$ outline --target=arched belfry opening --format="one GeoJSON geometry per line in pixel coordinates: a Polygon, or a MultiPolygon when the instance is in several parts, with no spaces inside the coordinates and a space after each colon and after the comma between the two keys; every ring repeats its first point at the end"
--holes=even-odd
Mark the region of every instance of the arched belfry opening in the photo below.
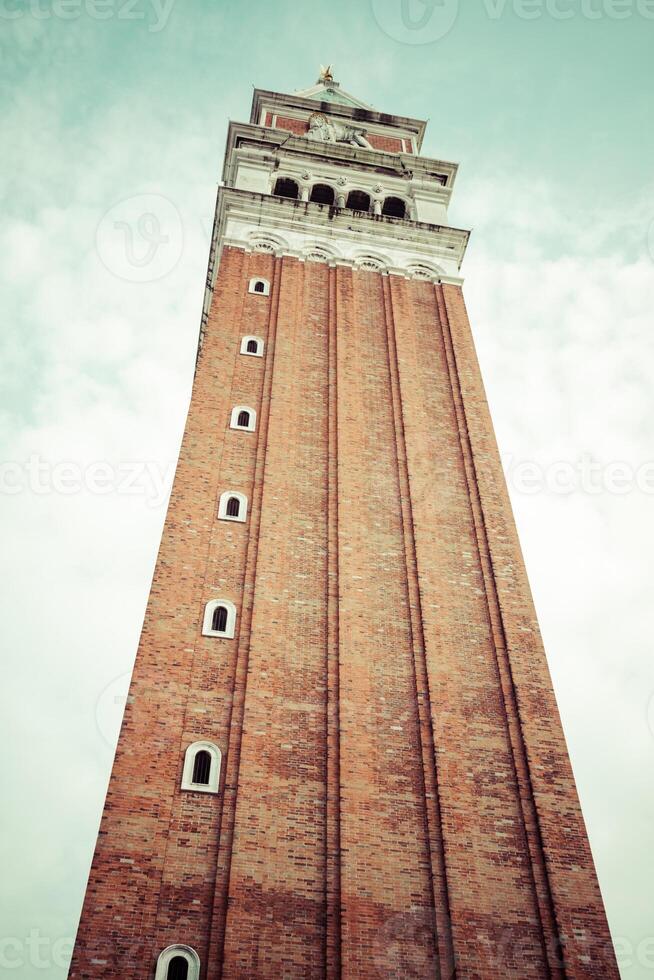
{"type": "Polygon", "coordinates": [[[334,189],[330,186],[323,183],[319,183],[314,185],[311,191],[310,198],[310,202],[326,205],[333,205],[335,201],[335,196],[334,189]]]}
{"type": "Polygon", "coordinates": [[[276,180],[274,191],[275,196],[291,199],[299,199],[299,186],[297,182],[289,178],[281,177],[276,180]]]}
{"type": "Polygon", "coordinates": [[[371,207],[371,199],[370,195],[360,190],[353,190],[348,195],[346,203],[347,208],[355,211],[364,212],[369,212],[371,207]]]}
{"type": "Polygon", "coordinates": [[[384,200],[382,208],[382,214],[389,217],[401,218],[402,219],[406,217],[406,204],[401,198],[390,196],[384,200]]]}

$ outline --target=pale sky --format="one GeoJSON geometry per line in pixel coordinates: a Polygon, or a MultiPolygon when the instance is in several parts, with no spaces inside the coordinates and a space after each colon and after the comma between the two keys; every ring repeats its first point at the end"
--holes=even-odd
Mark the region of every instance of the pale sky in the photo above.
{"type": "Polygon", "coordinates": [[[28,979],[65,977],[114,751],[123,697],[135,653],[190,392],[215,195],[228,119],[248,120],[253,86],[291,92],[314,83],[320,63],[332,62],[344,88],[383,111],[430,119],[423,152],[462,164],[450,216],[453,224],[474,230],[464,268],[466,297],[588,829],[624,979],[654,977],[654,685],[652,573],[654,494],[653,385],[654,224],[651,103],[654,2],[646,0],[430,0],[375,0],[316,2],[126,0],[0,0],[3,150],[0,171],[4,218],[0,230],[2,264],[0,533],[3,546],[3,808],[0,973],[28,979]],[[143,212],[155,213],[169,239],[162,245],[151,226],[131,223],[143,212]]]}

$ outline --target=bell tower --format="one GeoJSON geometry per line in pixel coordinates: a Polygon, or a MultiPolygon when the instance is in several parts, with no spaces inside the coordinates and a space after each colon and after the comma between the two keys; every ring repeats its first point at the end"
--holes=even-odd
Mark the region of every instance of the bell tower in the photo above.
{"type": "Polygon", "coordinates": [[[258,978],[475,978],[502,979],[619,977],[489,416],[462,293],[460,269],[469,236],[447,220],[458,166],[420,155],[425,122],[377,111],[341,89],[328,67],[314,86],[293,96],[255,89],[249,123],[230,123],[216,210],[192,398],[69,977],[144,980],[254,980],[258,978]]]}

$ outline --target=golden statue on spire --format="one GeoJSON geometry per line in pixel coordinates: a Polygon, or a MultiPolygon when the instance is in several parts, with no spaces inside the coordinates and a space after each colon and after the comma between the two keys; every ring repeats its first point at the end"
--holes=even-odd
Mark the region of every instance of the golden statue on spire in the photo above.
{"type": "Polygon", "coordinates": [[[334,78],[332,72],[332,65],[326,65],[328,66],[320,65],[320,74],[319,81],[324,83],[333,82],[334,78]]]}

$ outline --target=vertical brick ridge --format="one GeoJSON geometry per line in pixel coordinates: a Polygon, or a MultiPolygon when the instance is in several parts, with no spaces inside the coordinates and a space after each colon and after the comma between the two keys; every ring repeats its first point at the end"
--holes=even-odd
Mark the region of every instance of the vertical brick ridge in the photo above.
{"type": "Polygon", "coordinates": [[[338,302],[339,584],[341,763],[341,836],[342,974],[344,978],[381,977],[403,980],[408,976],[434,977],[438,968],[434,940],[434,899],[425,820],[425,787],[419,737],[407,575],[393,409],[391,402],[387,337],[381,276],[343,266],[337,269],[338,302]]]}
{"type": "Polygon", "coordinates": [[[327,915],[327,925],[325,937],[325,980],[338,980],[341,976],[340,857],[340,714],[339,691],[339,581],[338,558],[338,464],[337,327],[338,320],[336,278],[336,271],[333,267],[329,272],[328,327],[328,478],[327,495],[328,517],[327,562],[327,622],[326,667],[327,680],[326,741],[327,750],[325,848],[325,896],[327,915]]]}
{"type": "Polygon", "coordinates": [[[434,911],[434,935],[439,979],[448,980],[456,976],[451,928],[450,906],[440,812],[440,801],[432,719],[432,703],[426,661],[426,654],[422,618],[422,603],[417,568],[417,558],[413,528],[413,516],[404,428],[404,411],[399,375],[393,306],[393,294],[392,281],[387,277],[382,277],[384,309],[388,340],[387,344],[390,384],[395,428],[395,436],[405,552],[406,556],[406,585],[409,601],[414,660],[414,675],[418,716],[418,731],[422,760],[425,806],[426,837],[429,853],[434,911]]]}
{"type": "MultiPolygon", "coordinates": [[[[208,847],[205,855],[188,851],[188,874],[171,888],[171,870],[175,865],[176,838],[173,825],[179,811],[189,806],[189,795],[180,792],[179,781],[182,765],[179,748],[188,707],[197,691],[187,675],[199,637],[198,613],[215,515],[215,496],[219,473],[215,462],[224,447],[225,425],[209,435],[207,404],[212,406],[214,418],[225,419],[230,378],[225,389],[216,391],[215,372],[222,367],[213,344],[203,350],[204,364],[195,377],[182,445],[148,601],[127,704],[103,816],[92,873],[70,974],[86,976],[150,976],[157,953],[177,937],[177,930],[166,931],[164,894],[168,892],[167,908],[172,919],[178,909],[185,938],[201,950],[208,912],[209,901],[189,907],[183,892],[192,886],[201,895],[207,868],[213,861],[208,847]],[[95,952],[85,948],[84,935],[93,927],[108,947],[95,952]],[[139,895],[134,902],[132,878],[140,879],[139,895]],[[122,864],[122,854],[135,858],[122,864]],[[104,918],[101,929],[94,923],[104,918]]],[[[242,308],[240,291],[220,290],[228,314],[233,321],[242,308]]],[[[214,826],[215,798],[207,796],[197,801],[197,811],[214,826]]],[[[228,263],[237,279],[242,276],[243,252],[230,249],[228,263]]],[[[214,323],[214,339],[229,343],[223,323],[214,323]]],[[[213,832],[205,823],[197,834],[200,849],[213,832]]]]}
{"type": "Polygon", "coordinates": [[[563,949],[568,977],[613,980],[619,972],[576,787],[522,554],[461,288],[443,285],[443,301],[446,307],[453,352],[459,370],[462,394],[467,407],[469,437],[491,557],[497,600],[507,641],[506,654],[511,670],[520,717],[525,753],[529,766],[535,811],[539,825],[547,875],[556,921],[561,929],[556,941],[563,949]]]}
{"type": "MultiPolygon", "coordinates": [[[[215,478],[212,496],[214,503],[214,521],[210,532],[206,539],[206,549],[204,571],[201,577],[201,591],[198,597],[199,614],[202,615],[203,604],[209,597],[207,586],[211,555],[213,551],[217,535],[220,531],[219,524],[215,517],[218,492],[220,488],[222,463],[225,449],[225,440],[220,443],[219,457],[213,463],[215,478]]],[[[172,837],[171,830],[175,808],[175,796],[172,796],[168,810],[167,827],[156,909],[153,926],[153,953],[156,958],[158,950],[156,934],[164,918],[161,907],[164,890],[163,881],[168,861],[168,853],[172,837]]],[[[193,679],[196,675],[196,663],[198,652],[198,644],[201,634],[199,627],[196,630],[189,659],[189,678],[187,688],[187,695],[182,713],[182,723],[179,742],[180,768],[184,757],[184,746],[187,739],[187,728],[188,714],[194,688],[193,679]]],[[[230,376],[230,403],[233,403],[235,368],[239,354],[239,344],[234,342],[230,376]]],[[[241,290],[239,303],[234,318],[242,323],[245,298],[241,290]]],[[[217,834],[219,840],[223,803],[222,795],[216,799],[218,811],[217,834]]],[[[199,345],[194,377],[201,370],[202,356],[202,345],[199,345]]],[[[243,251],[238,250],[241,269],[247,268],[247,257],[243,251]]],[[[201,955],[201,961],[205,962],[209,947],[209,930],[207,930],[206,948],[201,955]]],[[[240,633],[240,616],[236,626],[240,633]]],[[[206,334],[207,325],[203,325],[203,334],[206,334]]],[[[218,869],[214,868],[214,883],[218,869]]],[[[224,755],[223,764],[227,763],[224,755]]]]}
{"type": "Polygon", "coordinates": [[[544,957],[549,966],[550,976],[561,980],[566,977],[565,967],[557,958],[559,943],[555,909],[546,867],[542,836],[534,799],[534,791],[524,741],[522,725],[510,661],[508,657],[503,622],[496,589],[494,571],[472,449],[469,436],[466,412],[447,311],[441,285],[436,285],[435,290],[453,400],[464,464],[464,468],[488,612],[502,695],[525,834],[530,857],[531,876],[541,928],[544,957]]]}
{"type": "Polygon", "coordinates": [[[326,916],[324,851],[326,774],[325,729],[325,654],[327,570],[326,565],[327,516],[326,507],[328,407],[327,304],[329,270],[325,263],[285,259],[278,312],[256,574],[248,663],[247,694],[244,708],[232,856],[229,877],[227,927],[222,966],[224,978],[323,975],[326,916]]]}
{"type": "Polygon", "coordinates": [[[222,974],[230,875],[240,768],[240,753],[243,731],[243,719],[246,699],[251,620],[254,600],[262,502],[265,482],[264,478],[270,408],[270,395],[274,370],[275,336],[285,258],[275,259],[272,279],[270,311],[266,347],[266,362],[260,412],[257,422],[258,435],[254,487],[248,518],[250,522],[243,592],[241,603],[238,647],[228,724],[229,738],[224,758],[225,774],[223,791],[221,795],[220,842],[218,866],[216,870],[214,906],[208,944],[206,980],[219,980],[222,974]]]}

